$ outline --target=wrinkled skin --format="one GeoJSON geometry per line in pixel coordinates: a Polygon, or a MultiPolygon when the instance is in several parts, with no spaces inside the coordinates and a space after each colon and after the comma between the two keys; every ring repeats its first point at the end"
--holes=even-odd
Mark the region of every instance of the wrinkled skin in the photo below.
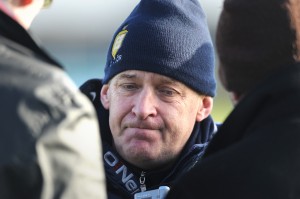
{"type": "Polygon", "coordinates": [[[133,70],[129,70],[116,75],[108,84],[104,85],[101,91],[101,101],[105,108],[109,110],[109,122],[114,142],[114,145],[119,154],[127,161],[143,169],[151,169],[166,166],[171,164],[176,160],[192,132],[195,122],[205,119],[211,112],[213,102],[211,97],[203,96],[195,92],[183,84],[167,77],[158,74],[147,72],[133,70]]]}

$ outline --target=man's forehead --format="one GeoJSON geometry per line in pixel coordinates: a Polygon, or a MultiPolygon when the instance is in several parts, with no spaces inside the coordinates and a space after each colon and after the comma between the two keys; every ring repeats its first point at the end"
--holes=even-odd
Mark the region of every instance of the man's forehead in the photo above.
{"type": "Polygon", "coordinates": [[[169,82],[174,82],[172,83],[179,82],[169,77],[162,75],[156,73],[143,71],[135,70],[128,70],[123,72],[122,72],[115,77],[117,79],[137,79],[144,78],[146,76],[150,76],[151,78],[158,79],[162,81],[169,82]]]}

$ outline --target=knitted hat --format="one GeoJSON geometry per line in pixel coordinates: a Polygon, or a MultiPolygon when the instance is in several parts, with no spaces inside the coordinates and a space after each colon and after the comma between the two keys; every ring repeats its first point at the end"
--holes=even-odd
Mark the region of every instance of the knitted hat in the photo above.
{"type": "Polygon", "coordinates": [[[212,43],[207,24],[205,15],[197,0],[141,0],[132,12],[115,33],[108,52],[103,83],[105,84],[117,74],[127,70],[138,70],[160,74],[174,79],[181,82],[187,86],[198,92],[212,97],[215,95],[216,85],[214,74],[214,52],[212,43]]]}
{"type": "Polygon", "coordinates": [[[296,62],[295,58],[299,59],[299,40],[300,20],[299,15],[300,1],[280,0],[225,0],[223,8],[219,20],[217,31],[217,36],[216,40],[218,53],[220,61],[220,79],[227,90],[242,94],[247,92],[257,85],[262,80],[269,75],[282,67],[286,67],[296,62]]]}

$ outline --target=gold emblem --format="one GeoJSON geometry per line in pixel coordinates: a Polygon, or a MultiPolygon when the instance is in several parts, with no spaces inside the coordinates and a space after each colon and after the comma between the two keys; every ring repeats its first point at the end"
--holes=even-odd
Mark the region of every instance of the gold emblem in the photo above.
{"type": "Polygon", "coordinates": [[[116,55],[119,49],[121,48],[122,44],[123,41],[125,37],[128,32],[126,29],[125,31],[123,27],[123,30],[120,32],[118,34],[115,38],[112,48],[112,52],[111,52],[114,59],[116,58],[116,55]]]}

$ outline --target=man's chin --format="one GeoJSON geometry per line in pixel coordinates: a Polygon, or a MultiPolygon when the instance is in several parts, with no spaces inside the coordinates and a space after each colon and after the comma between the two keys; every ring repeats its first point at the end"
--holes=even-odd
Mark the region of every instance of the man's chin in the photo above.
{"type": "Polygon", "coordinates": [[[149,149],[141,148],[136,148],[138,147],[131,149],[127,150],[126,155],[128,160],[129,159],[133,161],[138,161],[142,162],[143,160],[143,162],[148,161],[155,160],[156,158],[152,151],[149,151],[149,149]]]}
{"type": "Polygon", "coordinates": [[[131,151],[133,153],[138,154],[140,152],[146,152],[146,153],[151,151],[155,148],[156,148],[153,144],[153,143],[146,140],[131,140],[127,145],[127,151],[131,151]]]}

